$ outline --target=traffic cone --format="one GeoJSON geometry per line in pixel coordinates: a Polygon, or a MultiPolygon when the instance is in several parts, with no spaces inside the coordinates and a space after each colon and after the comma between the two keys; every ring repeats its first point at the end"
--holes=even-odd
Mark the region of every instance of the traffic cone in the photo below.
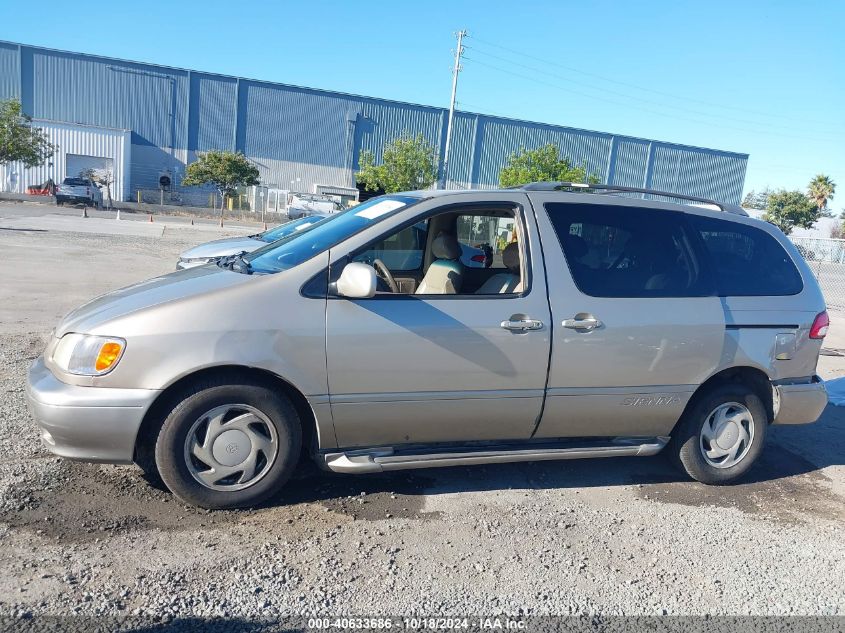
{"type": "Polygon", "coordinates": [[[194,221],[192,217],[190,224],[192,225],[190,226],[194,226],[194,221]]]}
{"type": "Polygon", "coordinates": [[[89,217],[87,213],[87,206],[83,205],[83,209],[82,218],[87,218],[89,217]]]}
{"type": "Polygon", "coordinates": [[[149,221],[151,224],[154,220],[153,221],[153,216],[151,213],[149,216],[149,221]]]}
{"type": "Polygon", "coordinates": [[[264,230],[265,232],[268,229],[267,224],[265,221],[263,226],[264,230]]]}

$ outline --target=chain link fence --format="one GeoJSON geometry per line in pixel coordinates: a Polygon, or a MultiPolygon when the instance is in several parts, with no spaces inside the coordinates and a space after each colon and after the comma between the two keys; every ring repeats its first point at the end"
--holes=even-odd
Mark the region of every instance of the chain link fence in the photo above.
{"type": "MultiPolygon", "coordinates": [[[[132,201],[140,203],[163,205],[204,207],[220,210],[220,199],[219,194],[187,189],[175,189],[170,190],[152,189],[136,189],[132,201]]],[[[230,211],[251,211],[250,197],[244,192],[239,192],[226,198],[226,208],[230,211]]]]}
{"type": "Polygon", "coordinates": [[[819,283],[824,295],[828,309],[845,310],[845,239],[802,237],[792,237],[790,238],[809,265],[819,283]]]}

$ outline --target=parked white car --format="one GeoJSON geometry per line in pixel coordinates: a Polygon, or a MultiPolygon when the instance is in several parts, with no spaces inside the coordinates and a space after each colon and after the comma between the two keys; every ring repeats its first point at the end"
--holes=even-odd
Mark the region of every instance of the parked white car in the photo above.
{"type": "Polygon", "coordinates": [[[267,244],[284,238],[309,228],[324,219],[326,216],[318,214],[307,216],[282,224],[263,232],[249,236],[225,238],[211,241],[189,249],[181,254],[177,262],[176,269],[179,270],[191,268],[216,261],[224,257],[239,254],[252,252],[267,244]]]}

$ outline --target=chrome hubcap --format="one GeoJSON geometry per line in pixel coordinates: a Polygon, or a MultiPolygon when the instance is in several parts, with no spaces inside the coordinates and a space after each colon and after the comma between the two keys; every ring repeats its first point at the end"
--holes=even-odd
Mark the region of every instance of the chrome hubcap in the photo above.
{"type": "Polygon", "coordinates": [[[267,416],[252,406],[241,404],[232,404],[214,408],[201,416],[193,423],[186,438],[184,450],[185,461],[193,478],[207,488],[226,491],[240,490],[255,484],[268,472],[275,462],[278,452],[278,440],[275,428],[267,416]]]}
{"type": "Polygon", "coordinates": [[[709,465],[718,468],[729,468],[739,463],[749,451],[754,439],[754,420],[748,408],[739,403],[733,402],[720,405],[708,415],[700,432],[700,449],[702,455],[709,465]]]}

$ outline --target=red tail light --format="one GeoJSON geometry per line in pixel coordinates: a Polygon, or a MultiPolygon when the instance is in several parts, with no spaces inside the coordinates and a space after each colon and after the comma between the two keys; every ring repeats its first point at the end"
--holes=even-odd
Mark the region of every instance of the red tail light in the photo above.
{"type": "Polygon", "coordinates": [[[809,337],[811,339],[823,339],[827,334],[830,322],[827,312],[825,311],[816,316],[810,330],[809,337]]]}
{"type": "Polygon", "coordinates": [[[486,256],[482,254],[478,254],[480,255],[475,255],[471,257],[471,261],[475,262],[484,263],[486,260],[486,256]]]}

